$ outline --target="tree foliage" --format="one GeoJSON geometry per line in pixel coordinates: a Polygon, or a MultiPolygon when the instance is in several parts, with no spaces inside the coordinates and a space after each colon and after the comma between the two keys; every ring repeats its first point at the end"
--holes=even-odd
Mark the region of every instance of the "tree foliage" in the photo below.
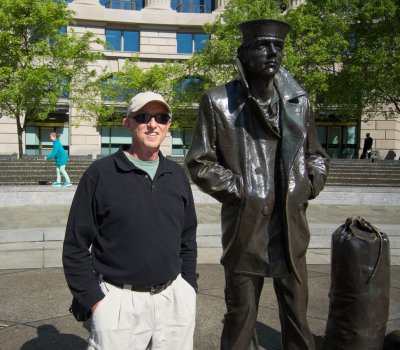
{"type": "MultiPolygon", "coordinates": [[[[164,97],[171,107],[173,111],[173,118],[172,129],[181,129],[192,127],[195,120],[196,106],[192,101],[198,101],[205,89],[203,80],[192,79],[192,76],[188,72],[185,65],[178,62],[167,62],[161,65],[154,65],[147,70],[140,68],[137,57],[133,57],[127,60],[121,69],[116,72],[110,72],[106,70],[98,76],[96,80],[92,82],[90,87],[91,97],[80,101],[79,108],[87,115],[91,115],[94,119],[97,125],[114,124],[120,122],[126,111],[126,106],[134,95],[140,92],[149,91],[153,91],[159,93],[164,97]]],[[[88,86],[86,86],[86,96],[88,93],[88,86]]]]}
{"type": "Polygon", "coordinates": [[[399,57],[400,53],[399,38],[400,30],[399,3],[391,0],[372,0],[368,1],[356,0],[310,0],[295,10],[288,11],[286,18],[293,26],[294,30],[290,37],[293,47],[289,62],[292,58],[298,61],[297,68],[292,65],[292,71],[312,95],[317,98],[319,109],[334,110],[343,117],[358,118],[363,115],[366,119],[375,116],[379,112],[389,118],[398,116],[400,112],[399,104],[400,100],[400,72],[399,57]]]}
{"type": "Polygon", "coordinates": [[[0,109],[2,114],[15,118],[17,126],[19,147],[19,155],[22,156],[22,134],[26,127],[27,123],[37,120],[44,120],[50,112],[55,110],[60,97],[64,91],[70,91],[74,79],[80,76],[82,82],[87,81],[83,76],[91,75],[88,64],[99,56],[90,51],[90,46],[94,39],[92,34],[77,35],[72,33],[68,35],[60,30],[72,22],[72,13],[68,10],[66,1],[42,0],[1,0],[0,5],[0,109]]]}
{"type": "Polygon", "coordinates": [[[235,26],[242,21],[260,18],[271,18],[282,19],[292,24],[292,31],[286,39],[283,65],[289,70],[306,90],[317,108],[321,110],[333,110],[342,117],[358,118],[362,115],[367,118],[375,115],[377,111],[386,111],[386,117],[397,117],[400,112],[400,37],[400,4],[394,0],[308,0],[305,4],[282,13],[275,0],[230,0],[222,15],[213,23],[205,25],[205,31],[213,35],[204,51],[195,54],[187,63],[187,71],[194,75],[206,78],[212,84],[222,84],[235,77],[235,66],[236,50],[240,43],[240,34],[235,26]]]}

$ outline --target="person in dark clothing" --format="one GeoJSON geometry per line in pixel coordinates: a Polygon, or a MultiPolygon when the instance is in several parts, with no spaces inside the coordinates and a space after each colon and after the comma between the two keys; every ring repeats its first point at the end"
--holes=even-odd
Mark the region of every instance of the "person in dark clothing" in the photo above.
{"type": "Polygon", "coordinates": [[[283,350],[315,350],[315,343],[307,321],[308,285],[306,263],[306,253],[310,237],[306,216],[307,201],[316,197],[324,186],[328,170],[328,157],[319,143],[314,120],[307,94],[286,70],[280,67],[285,36],[291,30],[289,24],[277,20],[261,19],[238,24],[242,35],[242,44],[238,50],[238,67],[240,78],[209,90],[202,97],[192,143],[186,158],[186,163],[193,181],[204,191],[222,203],[221,215],[223,252],[221,262],[225,270],[225,299],[227,308],[221,340],[221,350],[243,350],[258,349],[258,342],[255,330],[259,301],[265,277],[272,277],[280,311],[283,350]]]}
{"type": "Polygon", "coordinates": [[[369,160],[370,158],[371,160],[372,151],[373,139],[374,138],[370,137],[370,133],[366,133],[366,136],[364,140],[364,144],[362,153],[360,157],[360,159],[366,159],[367,156],[369,160]]]}
{"type": "Polygon", "coordinates": [[[197,250],[196,239],[197,222],[193,198],[189,182],[182,167],[174,162],[165,158],[160,151],[160,146],[166,135],[171,123],[171,109],[161,95],[151,92],[144,92],[133,97],[129,105],[124,124],[132,136],[132,146],[126,151],[120,150],[114,154],[94,162],[85,172],[79,183],[70,211],[63,248],[63,266],[68,285],[75,298],[87,309],[92,309],[91,332],[88,349],[149,350],[154,349],[177,350],[193,350],[197,284],[196,269],[197,250]]]}

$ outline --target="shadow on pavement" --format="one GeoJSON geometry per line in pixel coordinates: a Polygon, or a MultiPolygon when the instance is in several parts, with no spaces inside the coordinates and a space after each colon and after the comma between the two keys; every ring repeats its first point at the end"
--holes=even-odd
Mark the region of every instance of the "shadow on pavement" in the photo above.
{"type": "Polygon", "coordinates": [[[260,346],[266,349],[276,350],[280,350],[281,348],[281,333],[274,329],[260,322],[257,322],[256,326],[256,330],[259,343],[260,346]]]}
{"type": "MultiPolygon", "coordinates": [[[[260,322],[257,322],[256,327],[257,335],[260,346],[266,349],[271,350],[281,350],[281,332],[278,331],[260,322]]],[[[324,345],[324,337],[320,336],[314,336],[317,350],[322,350],[324,345]]]]}
{"type": "Polygon", "coordinates": [[[34,339],[30,340],[23,345],[19,350],[48,350],[52,349],[63,350],[85,350],[87,347],[87,342],[83,339],[75,335],[71,334],[64,334],[60,333],[58,329],[52,325],[42,325],[37,328],[38,337],[34,339]]]}

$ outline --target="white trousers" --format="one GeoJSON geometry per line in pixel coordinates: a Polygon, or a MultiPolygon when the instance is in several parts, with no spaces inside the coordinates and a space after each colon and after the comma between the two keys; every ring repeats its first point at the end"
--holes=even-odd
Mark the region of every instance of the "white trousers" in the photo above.
{"type": "Polygon", "coordinates": [[[179,275],[175,281],[165,290],[160,293],[151,295],[145,292],[135,292],[125,289],[118,288],[104,281],[100,284],[105,296],[96,309],[92,316],[88,350],[193,350],[193,338],[195,323],[196,301],[196,294],[192,286],[179,275]]]}

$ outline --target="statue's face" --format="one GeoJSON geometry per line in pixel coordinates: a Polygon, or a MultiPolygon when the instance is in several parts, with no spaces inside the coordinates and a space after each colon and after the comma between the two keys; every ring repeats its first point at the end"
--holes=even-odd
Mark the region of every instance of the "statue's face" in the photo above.
{"type": "Polygon", "coordinates": [[[271,38],[260,38],[248,44],[243,53],[243,64],[251,74],[268,78],[272,78],[279,70],[282,61],[283,53],[283,42],[279,40],[271,38]]]}

